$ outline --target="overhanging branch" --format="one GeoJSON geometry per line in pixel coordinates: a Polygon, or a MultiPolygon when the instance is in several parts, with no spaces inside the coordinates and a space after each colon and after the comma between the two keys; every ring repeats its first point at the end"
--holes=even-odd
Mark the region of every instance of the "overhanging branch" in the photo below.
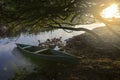
{"type": "Polygon", "coordinates": [[[61,26],[63,27],[49,25],[51,28],[64,29],[76,31],[84,31],[92,35],[100,41],[102,41],[103,43],[103,41],[99,36],[99,35],[92,31],[88,29],[84,28],[75,28],[69,27],[65,27],[61,26]]]}

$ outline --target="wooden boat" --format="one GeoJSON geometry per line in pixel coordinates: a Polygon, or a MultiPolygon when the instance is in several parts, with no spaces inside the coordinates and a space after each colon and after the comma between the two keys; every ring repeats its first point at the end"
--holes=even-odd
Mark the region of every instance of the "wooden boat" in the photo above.
{"type": "Polygon", "coordinates": [[[79,61],[81,59],[79,57],[72,55],[71,55],[67,53],[55,50],[53,50],[49,48],[41,48],[37,46],[33,46],[24,44],[16,44],[18,49],[25,55],[30,57],[28,58],[31,58],[33,60],[38,61],[38,62],[42,60],[44,61],[51,62],[49,61],[60,62],[74,62],[75,63],[79,61]]]}

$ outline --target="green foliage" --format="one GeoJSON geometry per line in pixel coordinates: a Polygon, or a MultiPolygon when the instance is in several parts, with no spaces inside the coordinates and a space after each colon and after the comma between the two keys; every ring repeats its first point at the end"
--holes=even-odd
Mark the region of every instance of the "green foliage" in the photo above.
{"type": "Polygon", "coordinates": [[[62,28],[63,26],[72,27],[75,25],[82,24],[89,24],[95,22],[95,17],[97,13],[98,15],[103,8],[101,8],[102,6],[106,7],[112,3],[116,1],[117,0],[0,0],[0,28],[3,28],[1,27],[6,26],[8,30],[7,32],[12,33],[23,31],[25,32],[32,31],[36,31],[41,28],[46,27],[50,28],[51,27],[60,27],[62,28]]]}
{"type": "Polygon", "coordinates": [[[91,17],[92,14],[90,13],[93,13],[103,4],[109,3],[109,0],[103,1],[105,0],[98,1],[100,0],[19,0],[21,1],[15,0],[1,0],[0,2],[0,6],[1,10],[0,17],[1,20],[0,20],[2,24],[7,24],[13,22],[17,25],[25,24],[23,25],[40,26],[45,27],[51,25],[58,24],[54,21],[58,21],[58,23],[61,23],[62,21],[66,21],[71,22],[75,19],[78,19],[78,17],[89,13],[91,17]]]}

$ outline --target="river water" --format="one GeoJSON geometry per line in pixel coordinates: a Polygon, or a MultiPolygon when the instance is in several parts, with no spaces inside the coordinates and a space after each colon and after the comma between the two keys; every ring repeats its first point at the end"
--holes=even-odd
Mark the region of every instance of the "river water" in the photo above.
{"type": "MultiPolygon", "coordinates": [[[[65,31],[61,29],[57,29],[57,30],[46,32],[40,32],[40,33],[36,35],[30,34],[29,35],[27,34],[20,33],[22,34],[18,37],[10,38],[6,38],[8,37],[0,39],[0,80],[7,80],[11,78],[14,74],[15,72],[20,70],[24,68],[31,69],[34,67],[34,64],[33,64],[25,58],[25,57],[21,55],[19,51],[17,51],[15,43],[23,43],[33,45],[38,45],[38,40],[42,40],[40,41],[43,42],[47,39],[49,38],[50,39],[55,37],[58,38],[62,36],[62,39],[63,41],[76,35],[78,35],[83,33],[85,32],[73,31],[72,33],[68,33],[65,31]]],[[[78,27],[84,27],[91,30],[97,27],[104,26],[104,24],[98,23],[93,23],[95,24],[80,26],[75,26],[78,27]]]]}

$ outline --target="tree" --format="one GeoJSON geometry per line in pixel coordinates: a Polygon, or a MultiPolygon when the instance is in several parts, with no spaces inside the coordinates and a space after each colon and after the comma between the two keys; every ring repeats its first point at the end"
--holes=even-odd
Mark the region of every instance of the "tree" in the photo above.
{"type": "Polygon", "coordinates": [[[95,20],[96,18],[101,21],[105,23],[106,24],[108,24],[108,21],[104,20],[105,19],[101,17],[100,13],[103,9],[107,7],[114,2],[114,3],[119,1],[117,0],[19,0],[21,1],[15,0],[1,0],[0,3],[0,11],[1,9],[0,16],[0,20],[1,26],[6,25],[11,29],[21,29],[28,30],[29,28],[29,31],[35,29],[39,27],[56,28],[60,28],[64,29],[84,31],[91,32],[89,33],[96,34],[86,29],[81,28],[77,29],[73,27],[74,25],[83,24],[89,24],[95,22],[95,20]]]}

